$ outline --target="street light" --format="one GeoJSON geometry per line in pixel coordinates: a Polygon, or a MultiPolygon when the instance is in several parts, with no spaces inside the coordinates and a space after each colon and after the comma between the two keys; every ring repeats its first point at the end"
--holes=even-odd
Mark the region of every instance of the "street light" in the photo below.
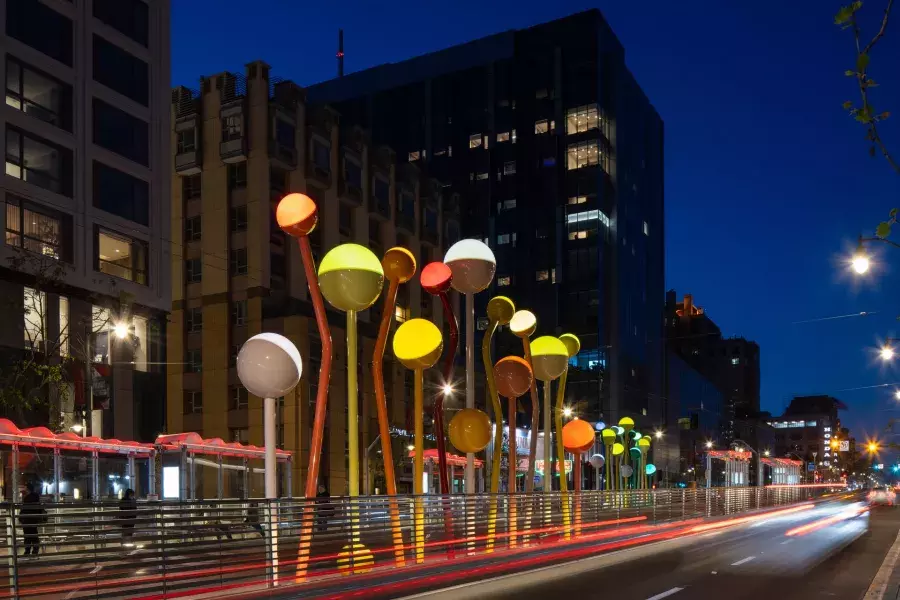
{"type": "Polygon", "coordinates": [[[116,337],[121,340],[125,338],[128,334],[129,328],[127,324],[121,322],[115,324],[113,330],[116,337]]]}
{"type": "Polygon", "coordinates": [[[713,446],[713,442],[710,440],[705,443],[705,447],[710,450],[713,446]]]}
{"type": "Polygon", "coordinates": [[[878,444],[875,442],[869,442],[867,445],[867,449],[868,453],[873,454],[877,452],[879,448],[878,444]]]}
{"type": "Polygon", "coordinates": [[[867,273],[871,266],[869,257],[862,249],[858,249],[851,259],[851,266],[856,273],[860,275],[867,273]]]}
{"type": "Polygon", "coordinates": [[[764,454],[765,457],[769,457],[770,456],[770,452],[767,448],[767,450],[765,450],[763,454],[764,454]]]}
{"type": "Polygon", "coordinates": [[[449,383],[442,385],[442,389],[444,396],[451,396],[454,392],[454,388],[449,383]]]}
{"type": "Polygon", "coordinates": [[[893,359],[895,352],[893,348],[888,345],[886,345],[881,348],[880,353],[880,357],[885,361],[889,361],[893,359]]]}
{"type": "Polygon", "coordinates": [[[563,416],[568,418],[572,416],[572,409],[569,407],[564,407],[563,412],[563,416]]]}
{"type": "Polygon", "coordinates": [[[663,431],[661,430],[656,430],[654,433],[655,438],[657,439],[661,439],[663,436],[663,431]]]}

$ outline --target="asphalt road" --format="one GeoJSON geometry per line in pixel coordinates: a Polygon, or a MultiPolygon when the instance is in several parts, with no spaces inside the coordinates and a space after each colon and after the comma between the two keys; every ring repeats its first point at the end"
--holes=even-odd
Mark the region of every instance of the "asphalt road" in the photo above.
{"type": "Polygon", "coordinates": [[[462,600],[488,597],[495,600],[595,597],[608,592],[617,600],[661,600],[667,598],[678,600],[720,598],[757,600],[771,598],[787,599],[828,598],[857,600],[863,597],[900,529],[900,508],[877,508],[866,515],[838,521],[847,503],[831,503],[812,510],[779,518],[625,550],[576,561],[424,593],[407,597],[434,600],[462,600]],[[822,524],[825,519],[835,520],[819,528],[797,529],[816,523],[822,524]]]}

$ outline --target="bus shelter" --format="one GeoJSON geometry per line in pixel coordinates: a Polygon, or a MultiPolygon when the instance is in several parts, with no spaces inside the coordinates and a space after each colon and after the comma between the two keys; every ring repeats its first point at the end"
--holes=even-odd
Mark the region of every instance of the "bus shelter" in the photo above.
{"type": "MultiPolygon", "coordinates": [[[[191,432],[158,436],[155,442],[155,447],[160,457],[161,475],[157,492],[161,498],[188,501],[233,498],[245,499],[264,496],[264,448],[237,442],[226,442],[220,438],[203,439],[199,434],[191,432]]],[[[279,497],[292,497],[292,453],[278,448],[276,455],[281,489],[279,497]]]]}
{"type": "Polygon", "coordinates": [[[795,485],[801,483],[801,469],[803,465],[802,461],[786,458],[767,458],[762,458],[762,463],[766,466],[770,467],[772,483],[774,485],[795,485]]]}
{"type": "Polygon", "coordinates": [[[51,495],[56,503],[71,500],[99,500],[121,498],[127,488],[133,489],[139,495],[155,488],[153,462],[157,451],[152,444],[81,436],[71,432],[56,434],[45,427],[20,429],[9,419],[0,419],[0,459],[3,463],[1,486],[4,500],[18,502],[23,498],[22,489],[28,483],[34,484],[39,494],[51,495]]]}
{"type": "Polygon", "coordinates": [[[706,468],[707,488],[712,487],[713,467],[713,460],[721,460],[724,464],[724,486],[728,487],[749,485],[749,463],[752,456],[751,452],[739,449],[735,450],[708,450],[706,454],[706,468]]]}

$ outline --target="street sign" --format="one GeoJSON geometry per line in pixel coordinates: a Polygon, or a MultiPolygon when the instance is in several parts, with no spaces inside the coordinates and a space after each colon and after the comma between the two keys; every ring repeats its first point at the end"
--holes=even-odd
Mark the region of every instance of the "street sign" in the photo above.
{"type": "Polygon", "coordinates": [[[849,440],[841,440],[839,446],[839,451],[842,452],[849,452],[850,448],[850,444],[849,440]]]}
{"type": "Polygon", "coordinates": [[[811,462],[807,464],[807,468],[808,472],[814,472],[815,470],[815,463],[813,462],[811,462]]]}

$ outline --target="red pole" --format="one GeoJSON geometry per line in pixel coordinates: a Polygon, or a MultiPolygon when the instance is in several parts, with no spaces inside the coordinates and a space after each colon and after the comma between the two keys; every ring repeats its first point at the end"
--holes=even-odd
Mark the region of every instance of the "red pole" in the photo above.
{"type": "MultiPolygon", "coordinates": [[[[445,436],[443,418],[443,390],[437,396],[434,402],[433,413],[439,458],[439,478],[442,496],[450,493],[445,446],[445,436]]],[[[454,361],[458,346],[459,332],[456,318],[446,292],[441,292],[439,296],[442,304],[445,317],[448,321],[450,329],[450,340],[444,366],[444,381],[447,385],[451,384],[454,368],[454,361]]]]}

